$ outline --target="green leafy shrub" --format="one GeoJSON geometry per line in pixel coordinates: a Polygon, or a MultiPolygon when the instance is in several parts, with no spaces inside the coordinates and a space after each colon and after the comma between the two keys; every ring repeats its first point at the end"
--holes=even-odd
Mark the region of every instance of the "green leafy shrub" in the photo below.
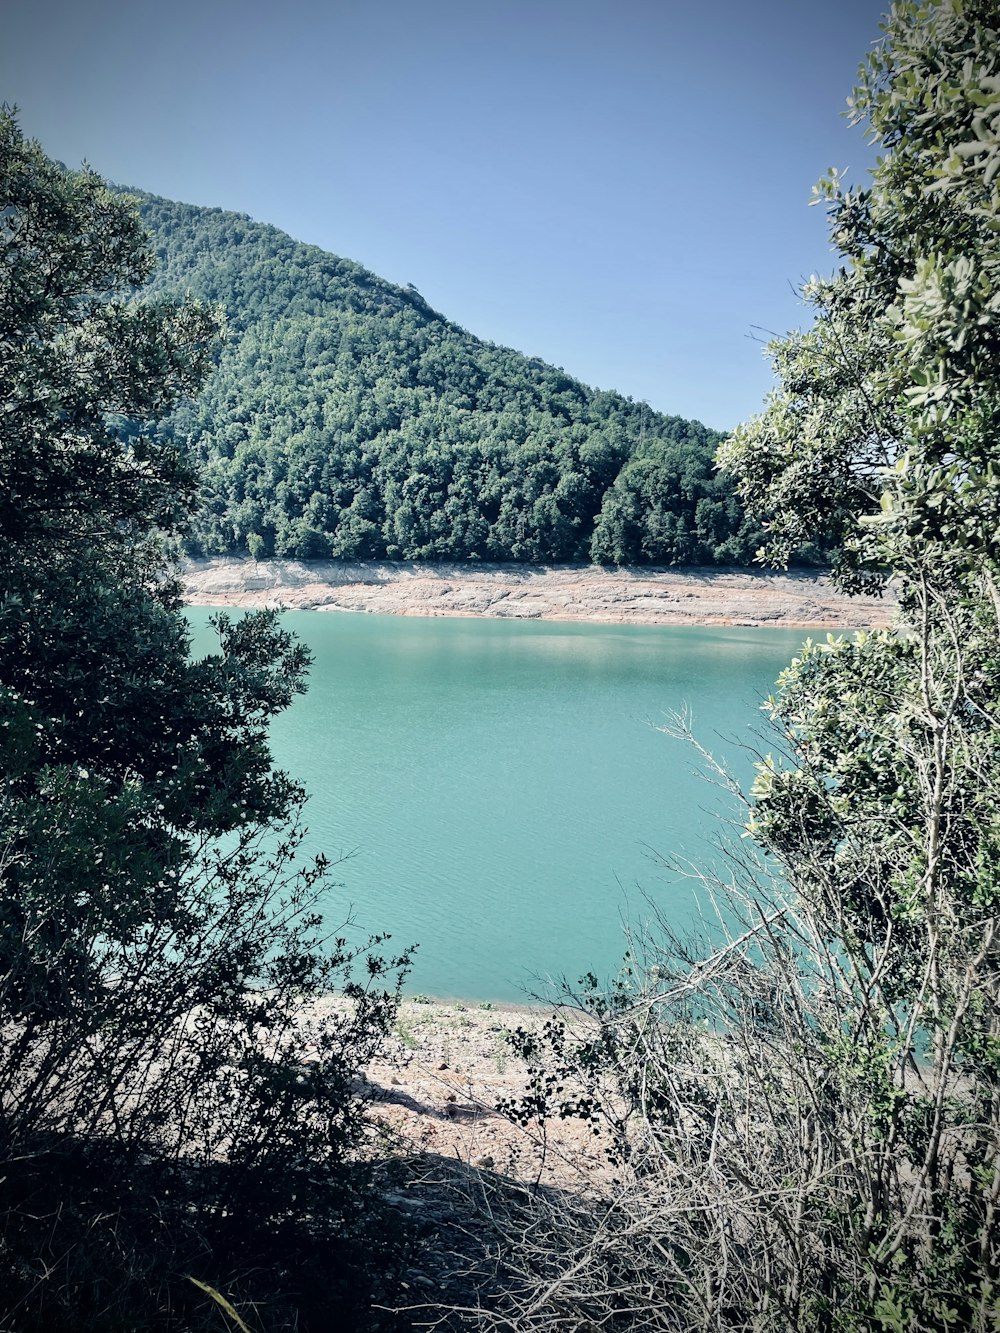
{"type": "Polygon", "coordinates": [[[218,315],[200,304],[132,301],[122,291],[147,279],[151,263],[134,207],[89,172],[66,173],[23,137],[7,111],[0,120],[0,382],[3,386],[0,628],[0,1327],[20,1330],[219,1327],[220,1309],[188,1276],[260,1308],[268,1329],[326,1327],[338,1317],[363,1325],[378,1273],[391,1271],[394,1239],[357,1154],[365,1122],[354,1075],[392,1025],[405,956],[390,961],[326,927],[328,863],[299,859],[302,790],[271,763],[267,724],[302,689],[308,656],[271,613],[215,621],[217,649],[195,661],[171,570],[170,547],[195,508],[197,483],[178,449],[137,427],[197,387],[218,345],[218,315]]]}
{"type": "Polygon", "coordinates": [[[995,461],[1000,394],[1000,13],[994,0],[894,4],[882,41],[864,64],[852,107],[881,151],[870,187],[847,189],[834,174],[819,187],[844,264],[835,277],[808,284],[815,325],[773,345],[779,385],[761,415],[736,431],[719,452],[750,514],[765,524],[768,554],[781,563],[818,538],[834,542],[845,587],[894,585],[901,609],[893,630],[809,643],[783,674],[766,708],[777,727],[775,753],[761,762],[746,807],[745,840],[728,848],[730,876],[714,885],[720,908],[713,941],[680,941],[663,928],[609,996],[589,984],[573,1000],[590,1024],[555,1023],[528,1054],[534,1077],[522,1115],[581,1114],[601,1128],[621,1168],[614,1194],[561,1209],[539,1206],[529,1227],[505,1238],[513,1272],[503,1318],[522,1333],[572,1326],[677,1330],[992,1333],[1000,1318],[1000,711],[1000,487],[995,461]]]}

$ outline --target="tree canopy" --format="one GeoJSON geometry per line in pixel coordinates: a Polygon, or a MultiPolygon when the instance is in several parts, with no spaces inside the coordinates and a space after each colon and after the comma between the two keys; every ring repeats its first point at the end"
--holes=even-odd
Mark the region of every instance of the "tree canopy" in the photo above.
{"type": "Polygon", "coordinates": [[[161,437],[179,442],[203,467],[203,505],[188,548],[206,553],[255,550],[259,556],[646,563],[749,563],[761,537],[712,461],[719,433],[609,392],[595,391],[545,362],[478,339],[431,309],[415,289],[397,287],[362,268],[239,215],[143,195],[141,207],[159,262],[146,292],[154,296],[191,294],[224,307],[231,333],[220,363],[195,404],[173,413],[161,437]]]}
{"type": "Polygon", "coordinates": [[[301,788],[272,764],[267,724],[303,687],[307,655],[271,614],[216,620],[217,649],[195,660],[170,558],[198,501],[191,462],[152,422],[197,387],[217,348],[219,312],[198,302],[134,299],[152,263],[134,205],[88,171],[67,173],[22,136],[12,113],[0,112],[0,466],[5,488],[0,503],[0,1076],[0,1325],[22,1329],[176,1327],[175,1312],[188,1311],[188,1328],[215,1321],[212,1301],[184,1273],[227,1287],[257,1280],[276,1302],[273,1327],[308,1324],[310,1247],[323,1249],[323,1316],[359,1302],[380,1237],[357,1217],[360,1183],[347,1159],[361,1122],[350,1079],[391,1021],[396,983],[376,956],[367,954],[360,983],[350,971],[357,948],[324,934],[319,906],[327,864],[296,861],[301,788]],[[327,1022],[302,1023],[302,1005],[337,986],[349,997],[327,1022]]]}

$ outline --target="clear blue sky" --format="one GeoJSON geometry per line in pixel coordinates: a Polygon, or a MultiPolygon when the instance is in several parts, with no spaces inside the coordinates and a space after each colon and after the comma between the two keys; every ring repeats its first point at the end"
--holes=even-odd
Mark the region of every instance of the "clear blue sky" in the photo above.
{"type": "Polygon", "coordinates": [[[0,43],[0,99],[19,105],[23,129],[72,166],[84,159],[107,177],[177,199],[247,212],[401,283],[413,282],[434,307],[479,335],[556,363],[590,384],[621,390],[658,408],[728,428],[757,409],[771,380],[754,329],[785,330],[806,318],[793,289],[811,273],[833,267],[822,212],[807,206],[811,184],[831,164],[862,173],[871,155],[841,114],[862,55],[878,34],[881,0],[127,0],[8,0],[0,43]]]}

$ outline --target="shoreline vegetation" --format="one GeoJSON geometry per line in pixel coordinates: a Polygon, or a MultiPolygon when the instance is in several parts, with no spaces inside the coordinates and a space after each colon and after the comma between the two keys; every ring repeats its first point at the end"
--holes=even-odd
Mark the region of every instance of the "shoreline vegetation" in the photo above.
{"type": "Polygon", "coordinates": [[[893,598],[869,596],[848,597],[837,590],[827,575],[817,572],[769,573],[738,569],[696,568],[609,568],[592,565],[547,565],[428,563],[424,562],[255,560],[232,556],[189,560],[182,571],[186,603],[191,606],[337,611],[403,615],[547,620],[606,624],[830,630],[886,627],[892,617],[893,598]]]}

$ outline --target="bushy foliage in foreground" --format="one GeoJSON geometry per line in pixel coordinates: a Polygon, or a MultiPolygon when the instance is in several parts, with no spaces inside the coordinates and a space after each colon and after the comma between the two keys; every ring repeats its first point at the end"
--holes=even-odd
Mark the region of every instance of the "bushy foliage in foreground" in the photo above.
{"type": "Polygon", "coordinates": [[[894,630],[809,644],[784,673],[768,706],[781,750],[760,763],[730,881],[717,883],[725,941],[706,951],[662,935],[611,997],[578,996],[595,1026],[581,1037],[557,1023],[541,1044],[522,1038],[536,1081],[523,1115],[581,1111],[607,1125],[622,1167],[619,1193],[560,1213],[547,1206],[511,1248],[516,1286],[493,1322],[523,1331],[571,1327],[991,1333],[1000,1325],[1000,482],[995,456],[1000,394],[1000,12],[994,0],[895,4],[882,42],[864,65],[853,105],[883,154],[869,188],[845,190],[835,177],[821,186],[845,266],[835,278],[809,284],[816,325],[774,345],[781,385],[764,411],[721,450],[748,506],[766,521],[779,559],[829,523],[848,587],[894,580],[901,611],[894,630]],[[587,1094],[568,1108],[558,1092],[570,1077],[582,1080],[587,1094]]]}
{"type": "Polygon", "coordinates": [[[177,449],[134,424],[165,412],[200,383],[216,344],[217,314],[197,304],[133,302],[122,291],[146,281],[151,264],[135,209],[90,173],[65,173],[22,137],[12,115],[0,115],[0,382],[3,386],[0,626],[0,1328],[15,1330],[219,1327],[220,1309],[202,1284],[263,1305],[266,1327],[328,1327],[332,1318],[363,1320],[378,1269],[391,1269],[391,1237],[352,1157],[364,1120],[351,1081],[392,1020],[397,976],[379,958],[324,935],[318,910],[328,866],[298,863],[300,788],[270,762],[267,724],[302,688],[307,656],[271,614],[216,620],[216,651],[194,661],[166,548],[195,507],[196,479],[177,449]],[[319,1002],[336,986],[348,998],[328,1017],[319,1002]]]}
{"type": "Polygon", "coordinates": [[[354,264],[240,215],[143,196],[141,209],[160,263],[148,289],[155,295],[188,293],[223,305],[233,335],[196,405],[179,409],[165,428],[203,465],[204,505],[194,524],[191,550],[249,553],[257,557],[608,562],[622,564],[749,563],[761,537],[756,525],[747,521],[733,487],[713,466],[719,433],[609,392],[595,391],[543,361],[481,341],[433,311],[415,289],[397,287],[354,264]]]}

